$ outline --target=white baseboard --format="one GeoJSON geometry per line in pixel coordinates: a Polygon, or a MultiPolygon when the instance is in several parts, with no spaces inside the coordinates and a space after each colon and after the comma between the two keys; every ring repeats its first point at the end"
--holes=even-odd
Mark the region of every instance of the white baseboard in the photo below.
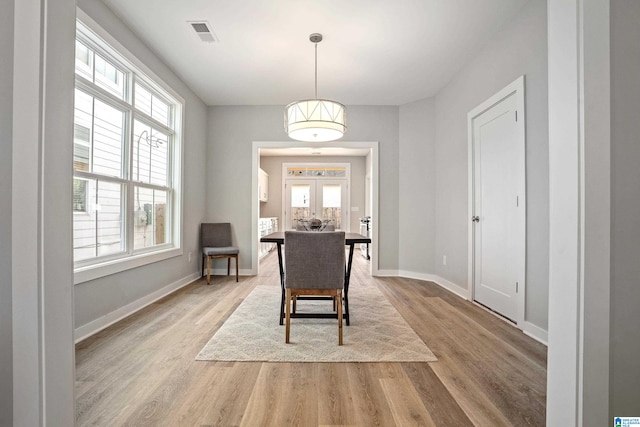
{"type": "Polygon", "coordinates": [[[398,270],[384,270],[380,269],[375,272],[376,273],[375,276],[382,277],[397,277],[400,275],[399,274],[398,270]]]}
{"type": "Polygon", "coordinates": [[[538,341],[548,347],[548,331],[545,330],[529,322],[525,321],[522,330],[525,334],[538,341]]]}
{"type": "Polygon", "coordinates": [[[195,281],[200,279],[200,271],[191,274],[156,291],[103,316],[75,329],[74,334],[75,343],[77,343],[102,330],[122,319],[136,312],[158,300],[195,281]]]}
{"type": "Polygon", "coordinates": [[[402,270],[397,273],[401,277],[409,278],[419,280],[430,281],[466,300],[467,300],[468,290],[438,275],[425,273],[420,273],[402,270]]]}
{"type": "MultiPolygon", "coordinates": [[[[227,269],[225,268],[214,268],[212,269],[211,270],[211,274],[214,275],[221,275],[226,276],[227,274],[227,269]]],[[[256,274],[250,269],[239,269],[238,275],[241,276],[251,276],[256,274]]],[[[235,276],[235,269],[233,266],[230,271],[230,276],[235,276]]],[[[206,267],[205,265],[204,276],[206,276],[206,267]]]]}

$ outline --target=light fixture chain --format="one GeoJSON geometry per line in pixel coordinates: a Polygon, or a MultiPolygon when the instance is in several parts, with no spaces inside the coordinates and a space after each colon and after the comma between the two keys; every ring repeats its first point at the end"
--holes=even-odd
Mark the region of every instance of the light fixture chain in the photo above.
{"type": "Polygon", "coordinates": [[[318,42],[314,43],[315,47],[315,99],[318,99],[317,88],[317,52],[318,42]]]}

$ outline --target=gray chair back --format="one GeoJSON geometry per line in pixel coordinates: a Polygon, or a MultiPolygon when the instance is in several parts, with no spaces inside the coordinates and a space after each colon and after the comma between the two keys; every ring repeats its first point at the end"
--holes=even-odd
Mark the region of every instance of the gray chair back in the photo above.
{"type": "Polygon", "coordinates": [[[201,226],[201,247],[227,247],[232,246],[232,242],[231,223],[203,223],[201,226]]]}
{"type": "Polygon", "coordinates": [[[345,265],[345,232],[323,232],[319,233],[292,231],[285,231],[285,287],[293,289],[342,289],[344,285],[345,265]]]}

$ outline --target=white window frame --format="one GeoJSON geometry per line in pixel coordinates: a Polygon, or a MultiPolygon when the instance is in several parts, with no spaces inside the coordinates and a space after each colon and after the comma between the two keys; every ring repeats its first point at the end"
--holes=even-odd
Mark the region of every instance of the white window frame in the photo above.
{"type": "MultiPolygon", "coordinates": [[[[128,136],[124,148],[128,153],[123,160],[123,167],[126,171],[124,178],[114,177],[101,177],[106,181],[123,183],[123,188],[128,187],[123,194],[124,211],[126,215],[123,227],[124,233],[122,237],[125,247],[125,252],[112,255],[84,260],[74,263],[74,283],[78,284],[149,264],[182,255],[182,238],[183,226],[182,222],[183,192],[183,137],[185,100],[180,96],[123,46],[81,10],[77,8],[77,27],[83,42],[90,40],[89,47],[117,64],[117,68],[125,72],[128,86],[123,90],[130,94],[129,100],[121,100],[107,91],[87,82],[83,77],[76,75],[76,87],[94,96],[99,95],[99,99],[119,109],[126,107],[127,111],[125,130],[128,136]],[[130,164],[133,146],[133,124],[135,119],[165,131],[170,131],[173,135],[170,142],[168,171],[171,181],[166,184],[170,189],[167,195],[166,221],[171,224],[171,243],[133,250],[134,190],[135,182],[130,175],[132,169],[130,164]],[[172,105],[177,106],[173,110],[172,127],[163,126],[158,122],[140,111],[134,111],[133,102],[134,85],[137,79],[146,90],[151,89],[153,93],[172,105]]],[[[74,178],[94,178],[93,173],[74,171],[74,178]]],[[[145,184],[140,187],[154,189],[166,189],[153,184],[145,184]]]]}

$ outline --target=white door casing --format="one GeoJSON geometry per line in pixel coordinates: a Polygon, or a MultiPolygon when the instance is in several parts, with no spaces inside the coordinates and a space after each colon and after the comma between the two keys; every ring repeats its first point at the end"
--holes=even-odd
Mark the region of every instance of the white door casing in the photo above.
{"type": "MultiPolygon", "coordinates": [[[[337,141],[331,146],[345,148],[366,148],[369,152],[366,157],[367,167],[367,173],[371,179],[366,195],[368,197],[367,206],[373,223],[378,225],[379,211],[379,141],[337,141]]],[[[314,143],[306,143],[298,141],[253,141],[251,166],[252,174],[251,216],[253,224],[257,224],[260,210],[258,188],[258,170],[260,166],[260,150],[266,148],[289,148],[300,147],[317,148],[314,143]]],[[[379,244],[378,236],[380,226],[372,228],[371,261],[369,265],[369,271],[372,276],[378,276],[380,271],[378,262],[379,244]]],[[[251,240],[255,243],[252,248],[251,274],[258,274],[258,227],[254,226],[252,230],[251,240]]]]}
{"type": "Polygon", "coordinates": [[[524,323],[526,252],[525,146],[524,99],[524,76],[514,82],[468,113],[469,149],[469,197],[470,215],[469,250],[469,281],[470,299],[484,305],[516,323],[522,329],[524,323]]]}

